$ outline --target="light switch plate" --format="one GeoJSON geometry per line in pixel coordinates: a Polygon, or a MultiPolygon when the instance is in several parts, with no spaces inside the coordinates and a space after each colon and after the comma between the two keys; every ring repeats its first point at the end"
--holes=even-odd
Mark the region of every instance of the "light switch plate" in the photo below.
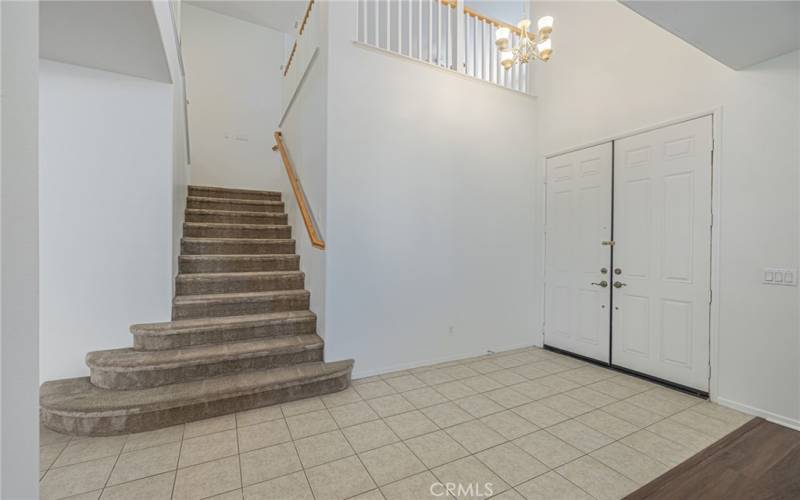
{"type": "Polygon", "coordinates": [[[765,268],[763,271],[763,275],[762,282],[765,284],[787,286],[797,286],[798,274],[796,269],[774,268],[765,268]]]}

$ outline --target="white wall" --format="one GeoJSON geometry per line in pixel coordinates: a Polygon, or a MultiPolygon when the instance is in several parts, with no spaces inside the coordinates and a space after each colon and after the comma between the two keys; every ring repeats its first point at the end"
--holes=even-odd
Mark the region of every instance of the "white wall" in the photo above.
{"type": "Polygon", "coordinates": [[[798,288],[761,285],[763,267],[798,268],[798,173],[800,157],[797,146],[800,105],[798,52],[737,72],[721,64],[616,2],[533,2],[534,16],[552,15],[556,18],[553,59],[546,65],[538,65],[535,83],[539,98],[540,160],[542,155],[722,106],[721,141],[714,155],[720,167],[716,174],[721,187],[721,212],[716,221],[720,234],[720,286],[713,294],[720,313],[718,359],[711,359],[717,374],[715,395],[720,402],[795,425],[800,425],[800,347],[798,343],[798,288]]]}
{"type": "MultiPolygon", "coordinates": [[[[171,200],[172,208],[172,276],[178,275],[179,269],[179,256],[181,252],[180,242],[183,234],[183,227],[190,172],[188,149],[185,83],[184,70],[180,53],[179,39],[175,36],[180,26],[181,1],[174,2],[172,11],[168,2],[153,2],[154,12],[157,20],[170,73],[170,78],[173,83],[172,88],[172,150],[173,155],[172,170],[173,171],[171,200]]],[[[174,280],[172,289],[174,294],[174,280]]]]}
{"type": "Polygon", "coordinates": [[[7,499],[38,499],[39,434],[38,429],[38,227],[37,165],[38,47],[38,2],[1,2],[0,7],[0,131],[0,317],[0,441],[0,497],[7,499]]]}
{"type": "Polygon", "coordinates": [[[40,291],[40,380],[89,374],[83,360],[87,351],[130,346],[129,324],[169,320],[172,288],[172,194],[173,172],[172,141],[172,89],[169,85],[127,76],[42,60],[40,70],[40,291]]]}
{"type": "Polygon", "coordinates": [[[534,226],[534,164],[535,158],[534,99],[489,84],[353,44],[355,15],[353,2],[338,2],[329,4],[330,28],[328,127],[328,164],[326,350],[328,359],[355,358],[355,377],[447,359],[540,343],[541,318],[537,295],[535,268],[540,256],[540,235],[534,226]]]}
{"type": "MultiPolygon", "coordinates": [[[[325,240],[327,233],[327,208],[328,82],[327,3],[319,2],[313,8],[302,37],[298,38],[298,50],[283,85],[283,102],[286,107],[286,113],[280,126],[284,141],[321,237],[325,240]]],[[[278,184],[283,194],[286,210],[296,244],[296,252],[300,257],[300,268],[305,274],[305,286],[311,293],[310,308],[317,316],[317,333],[325,339],[326,333],[326,251],[313,248],[287,177],[284,172],[278,184]]],[[[278,153],[274,153],[275,158],[279,159],[278,153]]]]}
{"type": "Polygon", "coordinates": [[[184,5],[182,11],[182,28],[184,56],[188,86],[192,165],[191,180],[192,184],[259,189],[274,189],[283,174],[278,157],[270,151],[274,143],[272,135],[280,119],[282,79],[280,68],[284,57],[284,35],[279,32],[191,5],[184,5]]]}

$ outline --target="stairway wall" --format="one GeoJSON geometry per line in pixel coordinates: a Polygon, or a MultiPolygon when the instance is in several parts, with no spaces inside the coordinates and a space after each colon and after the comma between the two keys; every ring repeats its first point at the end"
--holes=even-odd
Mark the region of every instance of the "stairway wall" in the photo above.
{"type": "Polygon", "coordinates": [[[172,89],[170,85],[112,73],[42,60],[40,66],[40,340],[40,380],[87,375],[84,357],[87,351],[125,346],[130,344],[129,324],[169,320],[172,285],[172,207],[173,171],[172,128],[172,89]]]}
{"type": "Polygon", "coordinates": [[[535,99],[427,65],[358,46],[352,42],[356,17],[353,2],[329,3],[329,53],[327,263],[326,346],[332,360],[346,355],[356,359],[354,377],[541,342],[541,315],[537,290],[541,235],[535,231],[537,200],[534,182],[535,99]]]}
{"type": "MultiPolygon", "coordinates": [[[[327,22],[328,2],[319,2],[314,5],[303,35],[300,40],[303,45],[299,48],[287,79],[293,78],[302,79],[297,87],[287,82],[283,88],[283,101],[288,104],[280,126],[284,141],[323,240],[327,234],[328,108],[328,39],[327,22]],[[312,52],[318,48],[317,55],[309,61],[297,54],[312,52]],[[291,94],[296,90],[293,100],[289,106],[291,94]]],[[[326,251],[314,248],[311,244],[296,200],[286,174],[282,172],[281,182],[272,187],[282,191],[288,217],[288,223],[295,228],[296,251],[301,257],[300,266],[306,276],[306,287],[311,293],[311,309],[317,316],[317,333],[325,339],[326,323],[325,309],[326,303],[326,251]]],[[[273,158],[279,158],[279,153],[273,153],[273,158]]]]}
{"type": "Polygon", "coordinates": [[[280,70],[284,55],[284,35],[280,32],[191,5],[184,5],[182,9],[182,42],[188,87],[192,166],[191,179],[192,184],[237,188],[274,189],[284,176],[279,157],[269,150],[273,146],[272,133],[280,118],[281,108],[282,74],[280,70]]]}

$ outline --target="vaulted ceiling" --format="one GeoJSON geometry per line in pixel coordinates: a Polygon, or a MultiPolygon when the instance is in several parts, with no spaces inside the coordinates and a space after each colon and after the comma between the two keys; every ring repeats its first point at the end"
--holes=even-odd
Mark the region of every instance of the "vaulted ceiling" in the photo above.
{"type": "Polygon", "coordinates": [[[800,1],[795,0],[773,1],[694,1],[666,0],[619,0],[625,5],[656,24],[733,69],[742,69],[792,51],[800,49],[800,1]]]}

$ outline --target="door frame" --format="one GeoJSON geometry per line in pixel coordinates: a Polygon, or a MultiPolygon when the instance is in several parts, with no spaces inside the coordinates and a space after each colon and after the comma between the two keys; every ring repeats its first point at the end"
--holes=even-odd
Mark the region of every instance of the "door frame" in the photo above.
{"type": "Polygon", "coordinates": [[[543,229],[546,224],[547,191],[546,184],[547,180],[546,161],[551,158],[583,149],[618,140],[707,116],[712,116],[712,130],[713,150],[712,154],[711,205],[712,224],[711,229],[710,275],[709,279],[711,298],[709,313],[709,400],[717,402],[718,392],[719,341],[720,315],[720,267],[721,246],[720,231],[722,222],[721,213],[721,189],[723,172],[722,131],[723,105],[677,117],[668,120],[626,131],[589,142],[545,154],[539,168],[542,184],[543,201],[540,205],[544,218],[542,227],[541,254],[541,266],[543,279],[541,308],[543,323],[541,334],[541,345],[544,345],[545,298],[544,285],[546,278],[546,236],[543,229]]]}

